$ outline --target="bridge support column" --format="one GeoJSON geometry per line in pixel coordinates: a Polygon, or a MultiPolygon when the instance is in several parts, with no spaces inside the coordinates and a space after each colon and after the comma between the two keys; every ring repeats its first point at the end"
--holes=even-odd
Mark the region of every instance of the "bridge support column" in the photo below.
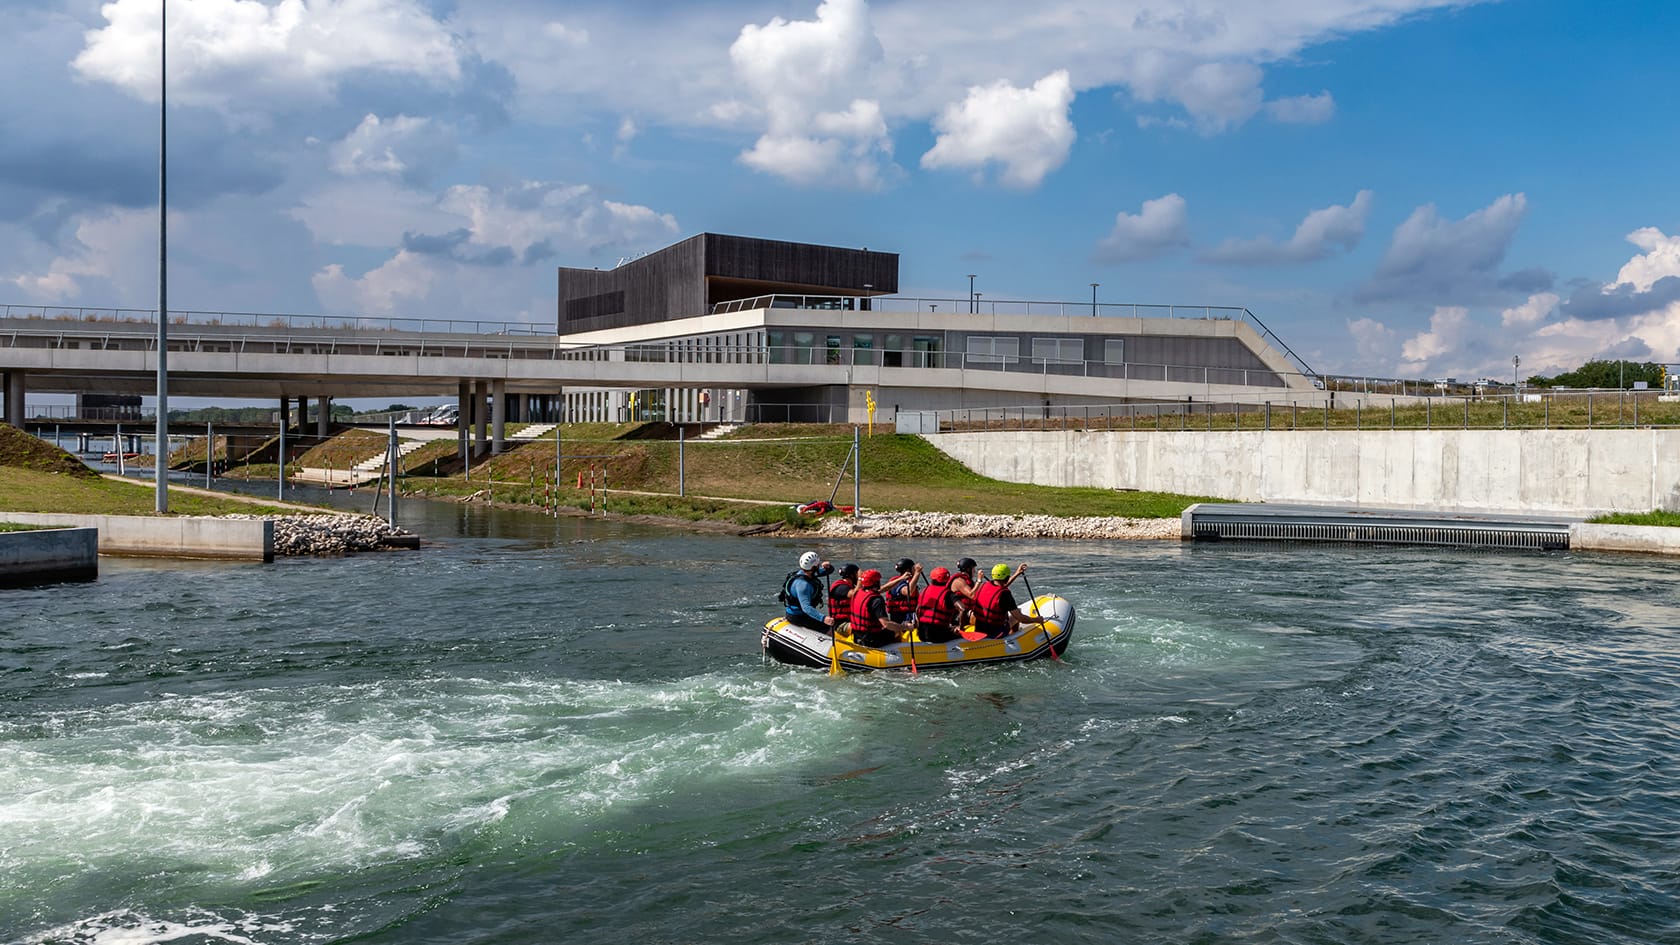
{"type": "Polygon", "coordinates": [[[4,418],[6,422],[20,429],[24,426],[25,417],[26,375],[22,370],[7,372],[3,375],[4,399],[4,418]]]}
{"type": "Polygon", "coordinates": [[[491,383],[492,440],[491,445],[491,455],[501,454],[504,447],[504,438],[507,415],[508,398],[505,391],[505,379],[495,379],[491,383]]]}
{"type": "Polygon", "coordinates": [[[329,427],[331,411],[329,396],[320,396],[317,403],[317,433],[324,441],[329,435],[329,427]]]}
{"type": "Polygon", "coordinates": [[[474,390],[472,399],[473,413],[473,427],[475,439],[475,453],[482,453],[487,447],[487,419],[486,399],[488,395],[488,382],[481,380],[473,381],[474,390]]]}

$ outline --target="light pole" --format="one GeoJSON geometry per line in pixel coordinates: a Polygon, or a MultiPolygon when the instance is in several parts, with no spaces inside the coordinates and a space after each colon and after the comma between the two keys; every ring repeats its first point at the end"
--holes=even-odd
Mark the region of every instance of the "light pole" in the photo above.
{"type": "Polygon", "coordinates": [[[1092,292],[1092,316],[1095,317],[1098,315],[1097,290],[1101,283],[1094,282],[1090,284],[1092,292]]]}
{"type": "Polygon", "coordinates": [[[975,285],[976,274],[968,274],[969,287],[970,314],[977,312],[975,285]]]}
{"type": "Polygon", "coordinates": [[[1512,360],[1513,364],[1513,388],[1515,392],[1520,392],[1520,385],[1518,379],[1518,369],[1520,365],[1520,356],[1514,355],[1512,360]]]}
{"type": "Polygon", "coordinates": [[[166,65],[166,0],[160,0],[160,99],[159,122],[159,269],[158,286],[159,296],[156,335],[157,358],[156,368],[155,489],[155,511],[160,514],[168,512],[167,459],[168,410],[167,341],[167,203],[166,196],[167,174],[166,97],[167,76],[166,65]]]}

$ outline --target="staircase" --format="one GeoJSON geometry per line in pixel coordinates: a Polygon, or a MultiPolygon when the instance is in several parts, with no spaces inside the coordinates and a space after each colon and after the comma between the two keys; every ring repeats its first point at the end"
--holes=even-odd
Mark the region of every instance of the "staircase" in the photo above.
{"type": "MultiPolygon", "coordinates": [[[[354,465],[350,470],[354,473],[365,475],[374,475],[384,468],[389,449],[354,465]]],[[[424,440],[399,441],[398,454],[399,458],[405,457],[426,445],[424,440]]]]}
{"type": "Polygon", "coordinates": [[[533,423],[523,427],[509,436],[509,440],[524,441],[536,440],[555,428],[557,424],[550,423],[546,424],[539,424],[533,423]]]}
{"type": "Polygon", "coordinates": [[[728,423],[724,423],[709,429],[695,438],[701,440],[711,440],[720,438],[729,434],[740,428],[740,424],[728,423]]]}

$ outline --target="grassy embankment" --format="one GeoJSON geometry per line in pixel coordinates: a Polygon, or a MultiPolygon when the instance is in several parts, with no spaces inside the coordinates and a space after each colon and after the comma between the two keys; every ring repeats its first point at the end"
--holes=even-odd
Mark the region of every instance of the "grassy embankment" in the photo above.
{"type": "MultiPolygon", "coordinates": [[[[512,447],[509,451],[474,467],[469,474],[415,475],[423,449],[410,457],[402,483],[405,491],[436,496],[476,495],[499,502],[543,506],[557,499],[562,506],[588,509],[590,470],[607,485],[606,508],[613,513],[724,520],[746,525],[791,521],[790,506],[830,497],[853,441],[848,427],[778,424],[745,427],[720,441],[688,441],[683,449],[685,497],[678,497],[678,442],[644,437],[659,430],[646,424],[562,426],[563,461],[558,491],[553,489],[554,435],[512,447]]],[[[862,501],[866,508],[1005,514],[1027,513],[1075,516],[1173,517],[1201,497],[1085,488],[1053,488],[1007,483],[979,476],[917,437],[879,434],[862,439],[862,501]]],[[[854,488],[848,471],[833,501],[849,506],[854,488]]]]}
{"type": "MultiPolygon", "coordinates": [[[[156,505],[152,486],[107,480],[64,451],[8,425],[0,424],[0,512],[53,512],[79,514],[151,515],[156,505]]],[[[171,490],[170,513],[184,515],[216,515],[234,513],[268,514],[286,511],[267,506],[171,490]]]]}
{"type": "Polygon", "coordinates": [[[1667,527],[1680,527],[1680,513],[1656,510],[1644,513],[1616,513],[1598,516],[1587,520],[1594,524],[1606,524],[1667,527]]]}
{"type": "Polygon", "coordinates": [[[1680,426],[1680,402],[1660,402],[1656,390],[1618,395],[1614,393],[1549,393],[1541,403],[1522,403],[1442,397],[1427,405],[1394,406],[1376,394],[1373,406],[1330,409],[1274,403],[1268,413],[1264,406],[1249,404],[1242,406],[1194,404],[1187,414],[1179,404],[1141,405],[1131,412],[1119,407],[1111,417],[1096,408],[1088,419],[1076,409],[1073,416],[1006,420],[995,410],[988,419],[983,409],[957,417],[957,431],[973,429],[1212,430],[1424,429],[1603,429],[1632,426],[1680,426]]]}

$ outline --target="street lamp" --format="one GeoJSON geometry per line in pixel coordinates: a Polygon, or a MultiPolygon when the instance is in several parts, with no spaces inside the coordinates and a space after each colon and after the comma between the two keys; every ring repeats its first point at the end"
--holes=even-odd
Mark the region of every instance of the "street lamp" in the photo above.
{"type": "Polygon", "coordinates": [[[1097,292],[1100,283],[1094,282],[1089,284],[1092,290],[1092,314],[1094,318],[1098,315],[1097,292]]]}
{"type": "Polygon", "coordinates": [[[1514,355],[1512,360],[1513,366],[1513,389],[1520,392],[1520,385],[1518,379],[1518,368],[1520,365],[1520,356],[1514,355]]]}
{"type": "Polygon", "coordinates": [[[977,312],[976,294],[974,290],[975,284],[976,274],[968,274],[967,278],[970,284],[969,289],[970,313],[977,312]]]}
{"type": "Polygon", "coordinates": [[[166,68],[166,0],[160,0],[160,99],[159,122],[159,260],[157,328],[155,459],[155,511],[160,514],[168,512],[167,459],[168,410],[167,345],[167,202],[166,195],[167,173],[166,100],[167,73],[166,68]]]}

